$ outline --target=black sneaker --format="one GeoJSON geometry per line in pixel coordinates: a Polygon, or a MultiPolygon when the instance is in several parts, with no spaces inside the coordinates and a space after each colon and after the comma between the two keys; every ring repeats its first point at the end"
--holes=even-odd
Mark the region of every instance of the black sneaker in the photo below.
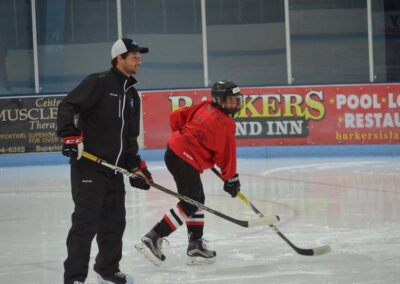
{"type": "Polygon", "coordinates": [[[215,263],[216,257],[216,253],[214,250],[210,250],[207,248],[206,241],[203,239],[195,239],[193,240],[189,240],[189,243],[187,251],[187,265],[193,265],[210,264],[215,263]]]}
{"type": "Polygon", "coordinates": [[[134,280],[133,276],[120,272],[116,272],[116,273],[109,275],[102,276],[99,274],[97,274],[97,283],[100,284],[133,284],[134,280]]]}
{"type": "Polygon", "coordinates": [[[142,236],[141,242],[137,243],[135,246],[135,248],[154,264],[159,266],[166,258],[164,254],[162,252],[162,242],[167,240],[165,238],[161,238],[154,230],[149,231],[143,238],[142,236]]]}

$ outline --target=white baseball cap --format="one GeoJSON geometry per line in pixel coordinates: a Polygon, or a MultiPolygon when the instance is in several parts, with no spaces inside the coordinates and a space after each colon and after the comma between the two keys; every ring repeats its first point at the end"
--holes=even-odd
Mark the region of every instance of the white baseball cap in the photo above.
{"type": "Polygon", "coordinates": [[[111,51],[111,55],[112,59],[126,52],[133,52],[148,53],[149,49],[146,47],[139,47],[139,46],[134,40],[127,38],[121,38],[123,39],[118,39],[113,45],[111,51]]]}

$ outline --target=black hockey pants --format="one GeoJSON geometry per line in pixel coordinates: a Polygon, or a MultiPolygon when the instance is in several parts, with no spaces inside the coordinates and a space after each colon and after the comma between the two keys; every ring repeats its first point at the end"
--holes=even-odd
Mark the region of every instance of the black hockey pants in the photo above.
{"type": "Polygon", "coordinates": [[[72,195],[75,207],[72,217],[72,224],[67,239],[67,244],[68,256],[64,264],[65,271],[64,278],[64,283],[72,283],[77,280],[83,282],[87,276],[91,245],[93,238],[97,234],[96,238],[99,250],[94,266],[94,270],[102,275],[110,274],[119,271],[119,262],[122,256],[122,239],[126,224],[125,217],[125,189],[122,175],[109,172],[104,172],[96,170],[92,168],[71,166],[71,177],[72,195]]]}
{"type": "MultiPolygon", "coordinates": [[[[164,159],[167,167],[171,174],[172,174],[177,186],[177,189],[179,193],[203,204],[205,201],[205,197],[199,171],[178,156],[167,146],[164,159]]],[[[187,216],[191,216],[195,214],[198,209],[197,207],[181,200],[177,203],[183,210],[187,216]]],[[[169,235],[172,231],[165,221],[163,220],[155,226],[156,232],[163,236],[169,235]]],[[[203,233],[203,226],[194,226],[188,225],[187,228],[189,234],[193,233],[193,238],[198,239],[202,237],[203,233]]]]}

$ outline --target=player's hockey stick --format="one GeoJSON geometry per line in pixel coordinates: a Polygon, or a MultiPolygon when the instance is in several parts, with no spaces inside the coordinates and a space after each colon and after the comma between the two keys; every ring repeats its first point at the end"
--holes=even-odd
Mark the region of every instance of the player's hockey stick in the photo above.
{"type": "MultiPolygon", "coordinates": [[[[279,231],[277,227],[276,228],[273,224],[269,224],[270,228],[276,233],[291,247],[295,250],[298,254],[308,256],[321,255],[329,253],[331,251],[331,247],[328,245],[323,246],[311,249],[305,249],[297,247],[290,241],[279,231]]],[[[250,206],[253,211],[262,218],[264,216],[251,202],[247,200],[245,196],[239,192],[238,195],[243,201],[245,203],[249,206],[250,206]]],[[[222,177],[218,170],[214,168],[212,168],[212,170],[218,177],[222,178],[222,177]]]]}
{"type": "MultiPolygon", "coordinates": [[[[243,227],[252,227],[266,225],[270,225],[279,221],[279,216],[263,216],[263,218],[251,220],[239,220],[219,212],[208,207],[190,198],[168,189],[162,186],[152,182],[151,186],[166,193],[184,201],[215,215],[243,227]]],[[[126,170],[126,169],[113,165],[102,159],[83,150],[82,156],[94,162],[102,165],[111,169],[119,172],[126,176],[131,177],[142,177],[126,170]]]]}

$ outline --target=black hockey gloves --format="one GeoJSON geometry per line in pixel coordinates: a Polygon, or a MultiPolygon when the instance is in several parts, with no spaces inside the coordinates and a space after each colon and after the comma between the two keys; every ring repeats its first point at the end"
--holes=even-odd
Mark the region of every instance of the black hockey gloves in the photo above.
{"type": "Polygon", "coordinates": [[[239,191],[240,193],[240,185],[239,176],[237,173],[230,179],[225,181],[224,184],[224,191],[225,191],[231,195],[232,197],[236,197],[238,193],[239,191]]]}
{"type": "Polygon", "coordinates": [[[83,131],[77,136],[68,136],[63,138],[63,142],[62,153],[65,156],[80,159],[82,155],[83,149],[84,151],[83,138],[83,131]]]}
{"type": "Polygon", "coordinates": [[[145,190],[148,190],[153,182],[151,174],[148,170],[145,161],[141,161],[139,166],[131,170],[135,174],[139,176],[137,177],[130,177],[130,183],[132,187],[134,187],[145,190]]]}

